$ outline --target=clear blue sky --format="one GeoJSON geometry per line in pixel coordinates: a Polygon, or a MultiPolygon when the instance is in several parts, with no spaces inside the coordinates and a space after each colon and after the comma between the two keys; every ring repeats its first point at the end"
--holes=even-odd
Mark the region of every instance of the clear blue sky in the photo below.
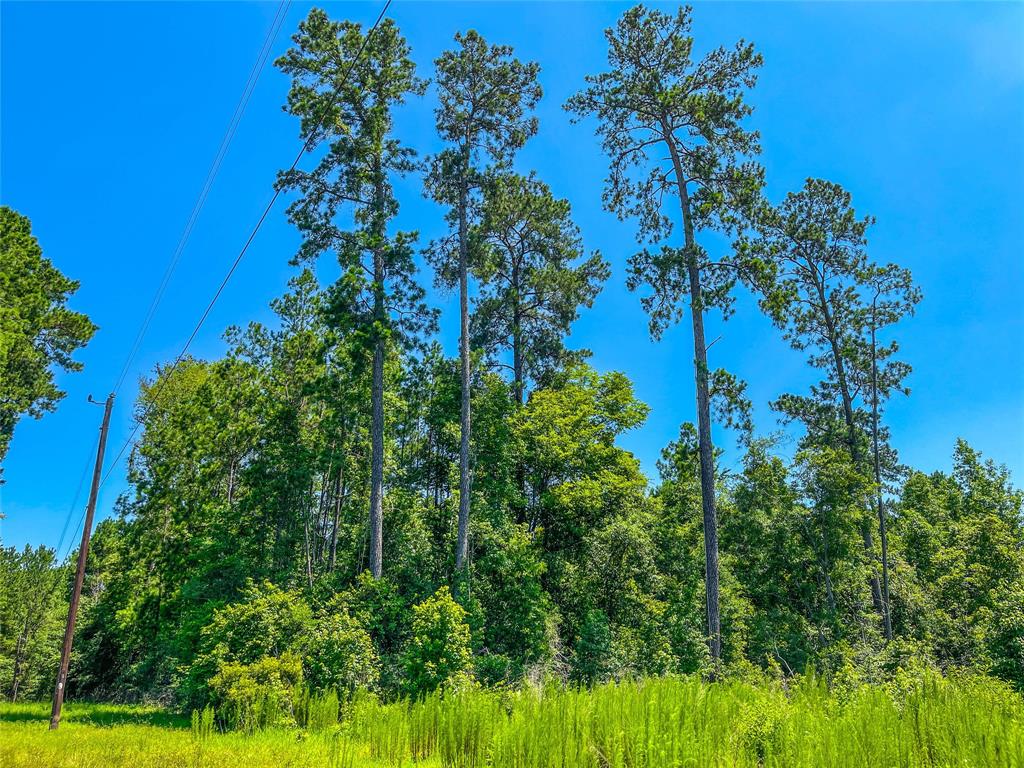
{"type": "MultiPolygon", "coordinates": [[[[694,28],[700,50],[746,37],[766,58],[750,124],[762,132],[770,196],[778,200],[809,176],[827,177],[848,187],[859,210],[878,217],[869,246],[874,258],[910,266],[925,295],[917,316],[898,330],[905,357],[913,364],[912,397],[894,401],[887,416],[903,460],[924,470],[947,469],[957,435],[1011,468],[1018,482],[1024,469],[1024,192],[1024,4],[738,4],[697,5],[694,28]]],[[[277,3],[3,3],[0,200],[29,216],[47,257],[83,285],[72,303],[101,326],[92,343],[78,354],[85,371],[59,379],[68,394],[56,414],[19,424],[5,467],[0,535],[4,544],[57,544],[102,412],[85,399],[109,392],[170,257],[272,18],[277,3]]],[[[539,111],[540,131],[518,158],[520,170],[532,169],[571,202],[589,248],[600,248],[613,264],[613,277],[595,305],[576,325],[571,342],[592,349],[597,369],[626,371],[652,410],[648,424],[622,440],[653,476],[659,451],[694,414],[690,331],[684,323],[653,344],[637,296],[624,289],[624,261],[635,248],[631,224],[618,222],[599,205],[606,164],[589,125],[572,126],[560,106],[589,73],[605,67],[604,30],[627,5],[587,3],[393,3],[391,14],[408,38],[424,77],[456,31],[475,26],[489,41],[513,44],[519,56],[540,61],[545,96],[539,111]]],[[[296,124],[281,111],[288,80],[268,66],[116,408],[110,443],[115,452],[130,431],[136,380],[158,362],[173,359],[267,200],[276,171],[290,163],[298,146],[296,124]]],[[[729,323],[711,322],[712,363],[748,379],[760,430],[776,428],[767,402],[784,391],[803,391],[813,376],[743,295],[729,323]]],[[[219,356],[225,326],[268,317],[267,303],[284,289],[297,239],[278,205],[192,348],[200,356],[219,356]]],[[[421,197],[417,179],[401,187],[401,227],[419,229],[425,242],[443,230],[441,212],[421,197]]],[[[422,153],[435,150],[431,95],[402,111],[399,134],[422,153]]],[[[327,3],[331,15],[371,22],[381,3],[327,3]]],[[[457,330],[451,297],[434,295],[444,308],[441,340],[454,355],[457,330]]],[[[120,466],[100,494],[100,515],[108,515],[125,480],[120,466]]],[[[274,53],[282,52],[308,5],[294,3],[274,53]]]]}

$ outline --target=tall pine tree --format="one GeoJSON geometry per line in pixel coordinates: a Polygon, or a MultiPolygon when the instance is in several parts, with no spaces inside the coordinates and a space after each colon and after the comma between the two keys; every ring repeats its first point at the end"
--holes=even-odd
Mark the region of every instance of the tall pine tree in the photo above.
{"type": "Polygon", "coordinates": [[[426,83],[416,77],[408,46],[392,20],[385,20],[374,30],[365,34],[358,23],[331,21],[323,11],[315,8],[293,36],[294,46],[276,64],[293,79],[286,109],[301,119],[301,135],[310,147],[326,144],[326,153],[313,171],[294,170],[280,175],[279,186],[299,191],[300,196],[289,208],[290,219],[305,236],[297,258],[310,261],[329,251],[337,255],[342,273],[334,292],[338,320],[363,337],[372,350],[371,423],[372,445],[369,526],[369,568],[375,578],[383,573],[384,367],[389,341],[408,344],[433,323],[433,315],[422,302],[424,291],[414,280],[413,232],[389,232],[388,226],[399,210],[391,184],[393,177],[414,170],[414,153],[393,135],[393,110],[410,95],[422,95],[426,83]]]}
{"type": "Polygon", "coordinates": [[[439,283],[458,288],[460,300],[460,364],[461,386],[460,427],[460,489],[456,559],[457,571],[467,566],[471,486],[470,450],[471,430],[471,368],[468,279],[471,268],[470,233],[487,164],[499,168],[508,167],[514,153],[537,131],[537,119],[529,114],[543,93],[537,81],[538,64],[523,63],[513,57],[511,47],[489,45],[476,31],[455,35],[456,48],[442,54],[435,62],[439,104],[436,113],[436,128],[447,148],[432,158],[426,188],[433,199],[449,208],[448,220],[452,234],[431,246],[428,255],[438,272],[439,283]]]}
{"type": "Polygon", "coordinates": [[[570,358],[563,342],[581,307],[590,307],[609,274],[609,265],[596,251],[586,260],[578,227],[572,222],[569,201],[555,198],[546,184],[529,175],[497,174],[485,186],[474,251],[477,255],[475,270],[482,287],[472,321],[475,345],[495,357],[504,349],[512,352],[512,382],[517,403],[523,404],[527,379],[538,380],[570,358]]]}
{"type": "Polygon", "coordinates": [[[614,29],[607,29],[609,71],[587,77],[588,86],[569,100],[566,107],[578,117],[597,116],[597,132],[611,164],[604,196],[605,207],[623,219],[637,219],[639,242],[667,239],[676,223],[683,228],[683,247],[663,246],[657,254],[646,249],[631,258],[629,285],[633,290],[646,283],[654,293],[642,299],[655,339],[681,318],[688,302],[692,323],[705,555],[708,644],[714,661],[721,654],[717,527],[710,403],[711,393],[704,322],[707,311],[717,307],[728,313],[734,273],[730,267],[711,260],[696,238],[704,230],[733,230],[763,185],[761,168],[745,158],[759,151],[758,135],[742,126],[752,109],[744,100],[744,91],[754,86],[761,58],[750,44],[741,41],[732,49],[718,48],[695,61],[691,28],[691,8],[685,7],[672,14],[637,6],[624,13],[614,29]],[[665,212],[669,200],[678,208],[665,212]]]}
{"type": "MultiPolygon", "coordinates": [[[[869,426],[866,408],[858,406],[857,399],[903,390],[903,381],[910,369],[907,364],[890,358],[899,348],[894,341],[880,349],[874,338],[879,325],[890,325],[912,312],[921,295],[906,270],[893,265],[878,267],[868,259],[866,232],[874,220],[870,217],[858,218],[851,204],[851,195],[835,182],[809,178],[801,191],[789,194],[779,207],[768,207],[758,216],[757,237],[739,239],[746,277],[759,292],[761,306],[795,349],[809,352],[809,363],[825,375],[808,396],[784,395],[775,404],[788,420],[799,420],[807,426],[810,440],[829,447],[845,446],[855,467],[866,478],[872,474],[868,466],[872,453],[879,461],[874,473],[878,485],[882,480],[877,438],[872,452],[868,447],[869,426]]],[[[883,622],[886,637],[892,637],[886,590],[874,570],[870,579],[872,601],[883,622]]],[[[866,515],[860,526],[866,557],[874,561],[874,546],[871,521],[866,515]]],[[[879,494],[874,495],[880,530],[886,527],[879,494]]],[[[877,402],[871,411],[877,417],[877,402]]]]}

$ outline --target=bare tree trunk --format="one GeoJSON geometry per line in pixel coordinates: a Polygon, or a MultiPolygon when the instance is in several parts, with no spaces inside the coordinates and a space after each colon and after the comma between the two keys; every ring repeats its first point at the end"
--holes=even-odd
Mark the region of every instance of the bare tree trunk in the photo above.
{"type": "Polygon", "coordinates": [[[334,502],[333,518],[331,538],[329,549],[329,554],[328,571],[333,572],[336,564],[336,559],[338,536],[338,531],[340,512],[346,490],[344,482],[343,464],[339,463],[338,474],[336,485],[336,494],[334,502]]]}
{"type": "Polygon", "coordinates": [[[516,401],[520,405],[524,405],[525,385],[525,379],[522,331],[522,315],[519,272],[519,261],[514,259],[512,270],[513,317],[512,336],[513,358],[513,384],[516,401]]]}
{"type": "MultiPolygon", "coordinates": [[[[847,428],[848,442],[851,458],[855,466],[861,466],[862,459],[853,412],[852,399],[846,374],[844,361],[838,343],[838,335],[823,286],[819,281],[818,286],[819,298],[829,337],[830,347],[836,369],[837,379],[842,399],[844,418],[847,428]]],[[[875,610],[884,617],[885,613],[883,605],[881,589],[877,574],[872,566],[869,582],[875,610]]],[[[874,560],[873,539],[869,523],[866,519],[861,526],[863,545],[870,565],[874,560]]]]}
{"type": "Polygon", "coordinates": [[[13,662],[13,668],[12,681],[10,693],[10,701],[14,703],[17,699],[21,680],[22,665],[24,649],[27,644],[30,624],[30,619],[27,615],[23,631],[18,637],[13,662]]]}
{"type": "Polygon", "coordinates": [[[331,480],[333,476],[333,466],[335,447],[332,445],[332,451],[327,470],[320,474],[320,491],[313,531],[313,560],[318,567],[323,563],[327,532],[328,510],[330,506],[332,493],[331,480]]]}
{"type": "MultiPolygon", "coordinates": [[[[384,288],[385,275],[383,257],[379,245],[373,252],[374,340],[371,393],[371,459],[369,537],[369,567],[372,575],[376,580],[382,577],[383,539],[383,479],[384,457],[384,417],[383,413],[385,345],[384,328],[387,319],[386,314],[384,288]]],[[[375,179],[376,234],[381,241],[385,238],[384,187],[384,178],[379,151],[374,165],[375,179]]]]}
{"type": "MultiPolygon", "coordinates": [[[[312,588],[313,584],[312,561],[312,540],[310,532],[310,519],[312,512],[312,504],[305,504],[306,509],[304,510],[303,517],[304,549],[306,571],[309,588],[312,588]]],[[[314,487],[314,481],[312,476],[310,480],[309,498],[312,498],[314,487]]]]}
{"type": "MultiPolygon", "coordinates": [[[[383,414],[385,340],[378,330],[374,346],[372,378],[371,467],[369,554],[369,565],[372,576],[378,579],[382,577],[383,512],[384,419],[383,414]]],[[[377,289],[375,296],[375,317],[380,318],[384,313],[382,289],[377,289]]],[[[380,257],[375,255],[375,263],[379,263],[380,257]]],[[[375,272],[383,271],[378,267],[375,272]]]]}
{"type": "Polygon", "coordinates": [[[823,567],[824,578],[828,605],[831,613],[835,615],[836,609],[836,605],[833,587],[829,571],[829,565],[827,557],[826,558],[823,567]]]}
{"type": "Polygon", "coordinates": [[[831,566],[828,543],[828,532],[824,518],[824,514],[821,514],[822,562],[822,574],[823,572],[827,600],[830,613],[834,616],[837,608],[830,572],[831,566]]]}
{"type": "Polygon", "coordinates": [[[234,501],[235,479],[236,465],[237,459],[232,458],[229,468],[229,473],[227,495],[227,501],[229,510],[233,511],[234,501]]]}
{"type": "Polygon", "coordinates": [[[714,452],[711,434],[709,376],[704,328],[704,313],[700,272],[698,263],[686,180],[677,148],[670,133],[666,131],[666,142],[670,151],[679,192],[690,293],[698,424],[698,440],[705,551],[705,574],[708,641],[711,656],[716,665],[721,656],[718,543],[714,479],[714,452]]]}
{"type": "MultiPolygon", "coordinates": [[[[456,571],[468,567],[468,530],[470,514],[471,481],[470,470],[471,402],[470,398],[471,372],[468,303],[468,254],[467,231],[468,181],[463,177],[459,207],[459,266],[460,324],[461,404],[460,415],[460,490],[456,558],[456,571]]],[[[463,174],[468,173],[468,151],[463,169],[463,174]]]]}
{"type": "Polygon", "coordinates": [[[875,307],[873,303],[871,336],[872,354],[872,427],[874,474],[876,486],[875,501],[881,544],[882,572],[882,612],[885,637],[888,642],[892,640],[891,610],[888,571],[888,549],[886,516],[883,504],[879,444],[877,366],[875,312],[875,307]]]}

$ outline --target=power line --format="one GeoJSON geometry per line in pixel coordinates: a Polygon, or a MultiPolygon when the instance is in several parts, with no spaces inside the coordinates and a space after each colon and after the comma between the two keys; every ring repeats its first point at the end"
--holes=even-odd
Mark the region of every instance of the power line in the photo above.
{"type": "Polygon", "coordinates": [[[74,549],[76,539],[78,538],[78,531],[82,528],[87,511],[83,509],[82,513],[74,529],[71,537],[68,542],[67,549],[58,562],[62,562],[68,558],[74,549]]]}
{"type": "MultiPolygon", "coordinates": [[[[183,360],[196,336],[228,283],[273,207],[281,193],[281,187],[277,187],[245,242],[174,362],[169,368],[174,368],[183,360]]],[[[323,112],[286,172],[294,171],[302,157],[309,149],[328,114],[334,106],[342,89],[350,76],[355,66],[390,6],[392,0],[386,0],[384,7],[369,30],[341,80],[341,84],[336,88],[323,112]]],[[[134,439],[141,425],[138,420],[103,477],[100,486],[103,486],[134,439]]],[[[157,392],[164,379],[158,379],[153,391],[157,392]]]]}
{"type": "Polygon", "coordinates": [[[142,323],[112,391],[117,394],[126,377],[181,257],[204,205],[247,107],[291,4],[291,0],[281,0],[274,18],[247,79],[245,86],[233,113],[199,195],[194,205],[165,272],[142,323]]]}
{"type": "Polygon", "coordinates": [[[60,537],[54,551],[55,555],[59,555],[61,549],[81,493],[96,447],[95,442],[86,457],[82,472],[65,520],[60,537]]]}

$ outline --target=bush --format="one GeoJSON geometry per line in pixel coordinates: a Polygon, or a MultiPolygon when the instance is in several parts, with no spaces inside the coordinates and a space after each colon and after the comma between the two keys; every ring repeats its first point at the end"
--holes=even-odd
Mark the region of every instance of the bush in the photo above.
{"type": "Polygon", "coordinates": [[[447,586],[441,588],[431,597],[413,607],[412,635],[406,653],[407,688],[410,695],[419,696],[437,689],[451,687],[460,679],[466,677],[471,666],[470,633],[465,609],[454,600],[447,586]]]}
{"type": "Polygon", "coordinates": [[[609,679],[611,672],[610,665],[612,636],[607,617],[604,612],[596,609],[588,612],[581,628],[576,646],[573,674],[574,679],[589,685],[609,679]]]}
{"type": "Polygon", "coordinates": [[[521,665],[516,663],[506,655],[490,653],[485,653],[475,656],[473,667],[473,677],[482,685],[488,687],[497,687],[522,675],[521,665]]]}
{"type": "Polygon", "coordinates": [[[221,727],[227,730],[243,730],[250,733],[271,727],[296,725],[294,701],[302,683],[302,664],[300,658],[291,652],[287,652],[278,657],[265,657],[251,664],[228,662],[222,664],[218,672],[210,681],[210,689],[221,727]]]}
{"type": "Polygon", "coordinates": [[[297,592],[284,591],[266,581],[258,585],[250,581],[242,592],[241,599],[214,611],[211,621],[201,630],[199,654],[186,671],[186,676],[178,692],[184,703],[192,708],[204,706],[210,700],[210,688],[213,677],[221,672],[225,664],[250,665],[297,650],[301,645],[312,624],[312,615],[309,606],[297,592]]]}
{"type": "Polygon", "coordinates": [[[767,756],[776,750],[780,742],[785,720],[785,700],[759,696],[744,703],[740,709],[736,729],[738,740],[744,752],[755,759],[758,765],[764,765],[767,756]]]}
{"type": "Polygon", "coordinates": [[[362,626],[346,612],[324,616],[316,622],[305,643],[304,666],[307,681],[314,690],[321,692],[335,691],[349,693],[358,687],[376,690],[379,680],[379,661],[370,636],[362,626]]]}
{"type": "Polygon", "coordinates": [[[407,647],[411,624],[411,608],[399,592],[395,583],[389,578],[374,579],[368,572],[363,572],[348,589],[333,596],[327,604],[325,612],[339,613],[346,612],[370,635],[378,662],[379,676],[378,688],[382,694],[393,695],[400,693],[404,687],[404,654],[407,647]]]}
{"type": "Polygon", "coordinates": [[[312,620],[311,610],[298,592],[284,591],[266,580],[258,585],[250,581],[244,590],[239,601],[216,611],[210,623],[202,632],[202,645],[207,648],[222,646],[232,661],[251,663],[265,656],[278,656],[293,648],[296,642],[310,627],[312,620]]]}

